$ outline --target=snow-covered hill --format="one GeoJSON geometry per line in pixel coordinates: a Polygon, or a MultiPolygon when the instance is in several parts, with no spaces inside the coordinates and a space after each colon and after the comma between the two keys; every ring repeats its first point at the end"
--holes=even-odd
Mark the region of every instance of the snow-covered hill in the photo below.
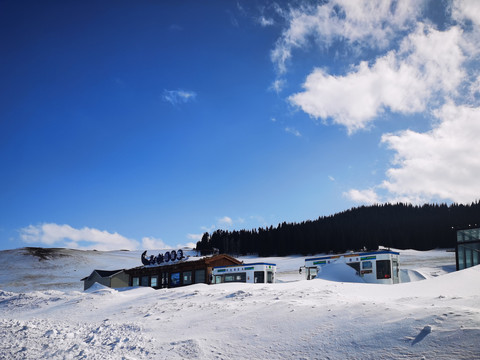
{"type": "Polygon", "coordinates": [[[243,359],[411,359],[480,359],[480,266],[454,273],[454,255],[441,250],[428,252],[401,251],[401,263],[407,277],[425,280],[393,285],[346,283],[317,279],[310,281],[301,280],[297,271],[304,258],[297,256],[282,258],[240,258],[246,262],[267,260],[278,264],[277,284],[246,284],[196,285],[175,289],[154,290],[149,288],[139,288],[121,291],[96,286],[83,293],[80,279],[95,269],[114,269],[140,266],[140,252],[99,252],[62,249],[33,255],[31,250],[19,249],[0,252],[0,358],[13,359],[243,359]]]}

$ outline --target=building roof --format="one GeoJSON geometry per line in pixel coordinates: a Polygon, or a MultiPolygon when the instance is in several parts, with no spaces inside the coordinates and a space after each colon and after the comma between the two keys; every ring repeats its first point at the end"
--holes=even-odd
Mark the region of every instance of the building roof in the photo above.
{"type": "Polygon", "coordinates": [[[235,258],[225,254],[221,254],[207,257],[205,257],[198,259],[194,259],[191,257],[186,261],[163,263],[160,265],[153,265],[141,266],[130,269],[126,269],[125,272],[128,274],[137,276],[143,274],[149,274],[154,273],[160,271],[184,271],[187,269],[200,269],[206,267],[211,267],[225,265],[241,265],[243,262],[236,259],[235,258]]]}
{"type": "Polygon", "coordinates": [[[123,271],[123,269],[117,270],[98,270],[96,269],[92,271],[92,272],[89,276],[81,279],[81,281],[84,281],[88,279],[96,272],[100,277],[105,278],[110,277],[118,273],[123,271]]]}

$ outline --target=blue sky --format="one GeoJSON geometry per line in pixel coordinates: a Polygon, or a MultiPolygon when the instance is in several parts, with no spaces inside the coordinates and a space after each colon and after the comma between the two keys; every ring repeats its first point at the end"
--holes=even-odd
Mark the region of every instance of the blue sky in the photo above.
{"type": "Polygon", "coordinates": [[[205,231],[247,229],[314,219],[360,205],[397,201],[419,204],[427,202],[467,203],[480,199],[480,141],[480,78],[479,74],[480,4],[475,1],[332,1],[328,2],[220,1],[4,1],[0,5],[0,249],[35,246],[107,249],[155,249],[195,243],[205,231]]]}

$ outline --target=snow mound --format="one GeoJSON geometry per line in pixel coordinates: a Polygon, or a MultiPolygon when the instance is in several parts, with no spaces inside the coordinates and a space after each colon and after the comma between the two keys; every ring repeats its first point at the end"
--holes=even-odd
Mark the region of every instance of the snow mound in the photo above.
{"type": "Polygon", "coordinates": [[[95,282],[91,287],[84,291],[87,293],[107,294],[108,293],[115,293],[118,291],[116,290],[101,284],[95,282]]]}
{"type": "Polygon", "coordinates": [[[407,269],[400,269],[400,282],[402,283],[418,281],[427,279],[426,278],[426,277],[419,272],[419,271],[407,269]]]}
{"type": "Polygon", "coordinates": [[[317,275],[316,279],[320,279],[332,281],[342,282],[346,282],[363,283],[365,282],[357,273],[355,269],[346,264],[342,263],[333,263],[320,267],[319,272],[317,275]]]}

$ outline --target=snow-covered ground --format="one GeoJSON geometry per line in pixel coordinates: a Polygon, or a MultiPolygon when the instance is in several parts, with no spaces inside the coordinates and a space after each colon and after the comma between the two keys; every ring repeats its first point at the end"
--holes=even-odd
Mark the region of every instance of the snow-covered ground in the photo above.
{"type": "Polygon", "coordinates": [[[141,252],[107,252],[60,250],[45,255],[43,260],[23,249],[0,252],[0,358],[13,359],[322,359],[480,359],[480,266],[456,272],[454,254],[439,250],[425,252],[401,251],[400,259],[405,278],[418,281],[389,285],[338,282],[319,279],[308,281],[301,279],[297,269],[303,264],[304,257],[296,256],[277,258],[241,257],[245,262],[264,261],[278,263],[277,284],[246,284],[194,285],[182,288],[157,290],[140,288],[119,291],[97,285],[84,293],[80,279],[95,269],[109,270],[139,266],[141,252]]]}

